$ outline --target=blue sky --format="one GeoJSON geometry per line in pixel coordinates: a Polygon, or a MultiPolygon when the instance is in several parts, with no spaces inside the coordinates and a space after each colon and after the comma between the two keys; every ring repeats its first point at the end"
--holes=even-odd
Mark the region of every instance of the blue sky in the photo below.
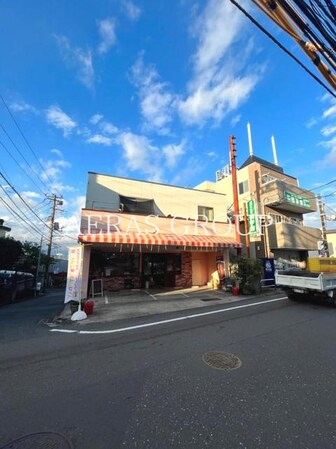
{"type": "MultiPolygon", "coordinates": [[[[251,122],[254,153],[272,161],[271,135],[275,135],[279,164],[290,174],[299,178],[301,186],[310,189],[334,179],[336,162],[336,101],[305,72],[247,20],[228,0],[191,1],[89,0],[64,1],[18,0],[2,2],[0,20],[0,45],[2,60],[0,78],[0,92],[28,142],[29,148],[4,106],[0,101],[0,153],[0,170],[43,220],[48,216],[48,203],[42,194],[55,193],[64,197],[63,212],[57,216],[65,234],[75,237],[86,188],[87,172],[91,171],[193,187],[205,179],[214,180],[216,171],[228,162],[228,141],[230,133],[236,136],[238,166],[248,157],[246,123],[251,122]]],[[[292,41],[257,11],[252,3],[245,0],[242,4],[270,31],[313,71],[313,67],[292,41]]],[[[38,240],[38,233],[20,225],[0,202],[0,214],[12,228],[12,236],[38,240]]],[[[2,178],[1,196],[24,211],[25,206],[2,178]]],[[[326,195],[336,190],[336,184],[332,184],[319,191],[326,195]]],[[[336,208],[334,195],[326,197],[328,207],[336,208]]],[[[56,238],[57,243],[67,245],[71,240],[56,238]]],[[[32,222],[36,221],[31,212],[26,211],[32,222]]]]}

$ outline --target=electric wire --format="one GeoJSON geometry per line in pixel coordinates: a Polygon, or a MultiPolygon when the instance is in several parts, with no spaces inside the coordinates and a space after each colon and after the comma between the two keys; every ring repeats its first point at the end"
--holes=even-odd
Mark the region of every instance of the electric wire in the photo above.
{"type": "Polygon", "coordinates": [[[13,140],[7,131],[1,123],[0,122],[0,127],[3,131],[11,143],[23,159],[26,163],[27,165],[34,174],[46,188],[48,192],[49,188],[36,171],[30,164],[26,158],[13,140]]]}
{"type": "MultiPolygon", "coordinates": [[[[4,187],[0,185],[0,187],[3,191],[5,194],[13,204],[17,209],[18,207],[17,205],[11,196],[9,194],[4,187]]],[[[30,221],[31,219],[32,218],[28,217],[24,211],[20,210],[20,213],[23,214],[26,219],[30,221]]],[[[31,224],[32,228],[34,228],[37,232],[41,233],[40,229],[38,228],[33,224],[31,224]]]]}
{"type": "Polygon", "coordinates": [[[316,190],[329,185],[335,182],[336,182],[336,179],[334,179],[326,183],[321,185],[308,190],[308,191],[312,192],[310,191],[316,190]]]}
{"type": "MultiPolygon", "coordinates": [[[[5,107],[8,113],[12,119],[15,124],[15,125],[22,137],[28,147],[42,170],[45,171],[45,169],[42,165],[35,152],[29,142],[18,123],[6,102],[1,94],[0,95],[0,99],[5,107]]],[[[52,184],[51,180],[46,173],[46,177],[48,181],[52,184]]]]}
{"type": "Polygon", "coordinates": [[[230,0],[246,17],[270,39],[281,49],[289,56],[319,84],[325,89],[334,97],[336,98],[336,94],[322,81],[310,70],[292,53],[283,45],[269,32],[255,19],[240,5],[234,0],[230,0]]]}
{"type": "Polygon", "coordinates": [[[30,180],[40,192],[44,195],[44,193],[41,189],[25,170],[22,166],[11,153],[3,142],[0,139],[0,144],[9,155],[16,164],[30,180]]]}
{"type": "Polygon", "coordinates": [[[24,219],[6,202],[4,198],[0,197],[0,199],[3,203],[6,208],[17,221],[17,219],[18,217],[20,221],[21,219],[21,225],[29,232],[35,232],[39,237],[39,238],[43,237],[43,233],[42,235],[41,232],[32,227],[31,224],[27,223],[25,219],[24,219]]]}
{"type": "Polygon", "coordinates": [[[13,185],[11,185],[4,175],[0,172],[0,175],[7,183],[12,189],[19,197],[21,200],[26,206],[40,222],[50,230],[52,229],[49,225],[42,220],[20,194],[13,185]]]}

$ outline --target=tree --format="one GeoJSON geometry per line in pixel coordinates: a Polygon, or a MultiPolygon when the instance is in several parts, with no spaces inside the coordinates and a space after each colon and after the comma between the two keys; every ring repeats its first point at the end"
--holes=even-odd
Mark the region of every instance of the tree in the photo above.
{"type": "Polygon", "coordinates": [[[24,253],[23,250],[22,243],[19,241],[11,237],[0,237],[0,269],[9,270],[15,270],[20,262],[20,260],[24,253]]]}
{"type": "Polygon", "coordinates": [[[40,258],[40,267],[46,264],[47,256],[44,252],[40,254],[40,245],[36,243],[26,241],[22,244],[23,254],[19,264],[20,270],[27,272],[35,273],[39,262],[39,256],[40,258]]]}

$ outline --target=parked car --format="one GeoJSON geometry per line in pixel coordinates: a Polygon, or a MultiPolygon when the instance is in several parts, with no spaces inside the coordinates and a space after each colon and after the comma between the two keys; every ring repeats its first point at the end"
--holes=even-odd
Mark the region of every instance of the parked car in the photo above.
{"type": "Polygon", "coordinates": [[[0,270],[0,304],[17,300],[15,299],[23,298],[33,293],[35,286],[35,279],[34,274],[11,270],[0,270]]]}

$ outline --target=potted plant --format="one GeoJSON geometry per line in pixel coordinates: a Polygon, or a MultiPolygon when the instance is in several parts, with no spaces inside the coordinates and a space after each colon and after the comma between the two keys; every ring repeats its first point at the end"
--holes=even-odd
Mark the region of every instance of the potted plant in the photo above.
{"type": "Polygon", "coordinates": [[[262,266],[259,260],[252,259],[240,256],[236,258],[235,264],[232,265],[233,275],[236,280],[242,294],[248,295],[249,294],[256,294],[260,293],[261,289],[260,282],[262,270],[262,266]]]}

